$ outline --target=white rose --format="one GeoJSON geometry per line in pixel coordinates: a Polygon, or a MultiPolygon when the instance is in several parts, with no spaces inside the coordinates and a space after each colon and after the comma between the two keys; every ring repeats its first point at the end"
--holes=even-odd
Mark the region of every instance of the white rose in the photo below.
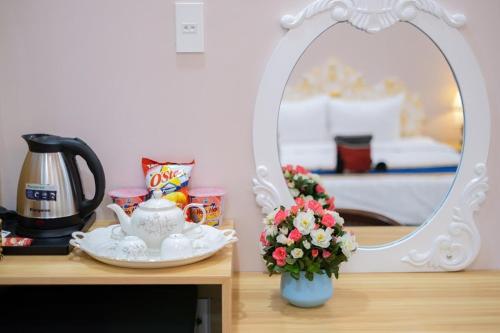
{"type": "Polygon", "coordinates": [[[293,222],[293,225],[299,230],[302,235],[307,235],[312,231],[314,227],[315,221],[314,213],[310,210],[306,211],[308,212],[299,212],[295,218],[293,222]]]}
{"type": "Polygon", "coordinates": [[[290,246],[295,243],[294,242],[292,239],[288,238],[287,239],[287,245],[290,246]]]}
{"type": "Polygon", "coordinates": [[[311,175],[311,178],[319,184],[320,184],[320,176],[317,174],[313,173],[309,174],[311,175]]]}
{"type": "Polygon", "coordinates": [[[273,225],[274,223],[275,213],[276,215],[277,210],[275,210],[267,215],[263,220],[263,224],[266,225],[273,225]]]}
{"type": "Polygon", "coordinates": [[[286,226],[282,226],[284,227],[279,228],[280,233],[286,235],[288,234],[288,228],[286,226]]]}
{"type": "Polygon", "coordinates": [[[291,195],[295,198],[295,197],[299,196],[300,192],[298,189],[293,188],[289,188],[289,191],[291,195]]]}
{"type": "Polygon", "coordinates": [[[343,226],[344,222],[344,219],[342,218],[338,212],[334,211],[330,211],[333,216],[335,220],[337,225],[343,226]]]}
{"type": "Polygon", "coordinates": [[[266,236],[270,236],[274,237],[278,232],[278,230],[277,226],[273,225],[266,225],[265,229],[266,235],[266,236]]]}
{"type": "Polygon", "coordinates": [[[351,257],[352,253],[356,250],[358,245],[355,239],[355,236],[350,234],[351,233],[345,233],[343,236],[339,237],[338,241],[339,240],[341,244],[341,248],[342,252],[346,257],[348,259],[351,257]]]}
{"type": "Polygon", "coordinates": [[[303,244],[304,248],[309,249],[310,249],[311,245],[311,243],[309,241],[305,240],[301,243],[303,244]]]}
{"type": "Polygon", "coordinates": [[[279,234],[276,239],[277,242],[283,244],[285,244],[285,246],[288,242],[288,237],[284,236],[286,235],[280,234],[279,234]]]}
{"type": "Polygon", "coordinates": [[[292,257],[296,259],[302,258],[304,253],[303,254],[303,250],[299,248],[296,248],[291,251],[291,253],[292,257]]]}
{"type": "Polygon", "coordinates": [[[331,234],[320,228],[315,230],[311,231],[312,244],[322,248],[327,248],[330,244],[332,238],[331,234]]]}

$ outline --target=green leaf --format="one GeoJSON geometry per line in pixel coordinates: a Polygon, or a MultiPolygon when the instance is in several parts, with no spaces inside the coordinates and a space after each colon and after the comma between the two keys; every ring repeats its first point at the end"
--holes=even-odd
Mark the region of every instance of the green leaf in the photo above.
{"type": "Polygon", "coordinates": [[[299,271],[299,267],[295,265],[292,265],[288,264],[285,266],[285,270],[291,273],[293,272],[294,273],[298,273],[299,271]]]}
{"type": "Polygon", "coordinates": [[[298,272],[291,272],[290,274],[295,280],[299,280],[300,276],[300,273],[298,272]]]}
{"type": "Polygon", "coordinates": [[[305,276],[309,281],[312,281],[314,277],[314,274],[311,272],[307,272],[306,271],[305,276]]]}

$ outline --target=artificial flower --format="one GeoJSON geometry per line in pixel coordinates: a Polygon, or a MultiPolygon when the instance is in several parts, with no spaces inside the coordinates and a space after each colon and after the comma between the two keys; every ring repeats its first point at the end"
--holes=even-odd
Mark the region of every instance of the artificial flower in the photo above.
{"type": "Polygon", "coordinates": [[[357,248],[357,244],[354,236],[349,233],[346,233],[340,237],[339,238],[340,243],[342,252],[346,257],[348,259],[350,258],[352,254],[357,248]]]}
{"type": "Polygon", "coordinates": [[[299,208],[303,208],[305,204],[305,203],[304,199],[303,199],[299,197],[294,199],[296,200],[295,201],[297,205],[299,208]]]}
{"type": "Polygon", "coordinates": [[[299,165],[295,167],[297,168],[296,169],[297,173],[302,174],[307,174],[309,173],[308,170],[307,170],[303,167],[299,165]]]}
{"type": "Polygon", "coordinates": [[[315,258],[317,257],[319,253],[318,249],[312,249],[311,252],[312,257],[315,258]]]}
{"type": "Polygon", "coordinates": [[[274,218],[274,224],[278,225],[284,221],[287,217],[287,213],[284,211],[280,209],[275,215],[274,218]]]}
{"type": "Polygon", "coordinates": [[[314,211],[314,213],[319,214],[319,215],[323,214],[323,208],[321,204],[317,201],[315,200],[311,200],[306,203],[307,207],[308,208],[314,211]]]}
{"type": "Polygon", "coordinates": [[[302,258],[304,253],[302,249],[298,248],[294,248],[291,252],[292,257],[296,259],[298,259],[302,258]]]}
{"type": "Polygon", "coordinates": [[[265,231],[267,236],[271,236],[274,237],[277,233],[278,235],[278,228],[274,225],[266,225],[265,227],[265,231]]]}
{"type": "Polygon", "coordinates": [[[273,252],[273,254],[272,255],[275,260],[285,260],[287,255],[286,248],[284,247],[277,247],[273,252]]]}
{"type": "Polygon", "coordinates": [[[297,214],[299,210],[299,206],[295,205],[290,208],[291,213],[295,215],[297,214]]]}
{"type": "Polygon", "coordinates": [[[330,242],[332,238],[331,233],[326,232],[324,229],[317,229],[312,231],[311,232],[312,244],[322,248],[327,248],[330,244],[330,242]]]}
{"type": "Polygon", "coordinates": [[[263,231],[260,235],[260,241],[263,246],[269,246],[269,241],[267,240],[267,236],[266,231],[263,231]]]}
{"type": "Polygon", "coordinates": [[[321,184],[317,184],[315,188],[316,192],[319,193],[325,193],[325,189],[324,188],[321,184]]]}
{"type": "Polygon", "coordinates": [[[299,212],[295,218],[293,222],[293,225],[299,230],[301,234],[306,235],[308,235],[313,229],[315,224],[315,220],[314,213],[310,210],[309,210],[305,212],[299,212]]]}
{"type": "Polygon", "coordinates": [[[302,243],[305,249],[310,249],[311,247],[311,243],[309,241],[305,240],[302,242],[302,243]]]}
{"type": "Polygon", "coordinates": [[[288,229],[286,226],[281,227],[279,228],[279,232],[282,234],[287,235],[289,230],[288,229]]]}
{"type": "Polygon", "coordinates": [[[324,249],[322,252],[322,257],[326,259],[327,258],[331,256],[331,252],[327,251],[329,250],[324,249]]]}
{"type": "Polygon", "coordinates": [[[302,234],[300,232],[297,228],[295,228],[290,232],[291,233],[287,236],[295,242],[300,240],[302,238],[302,234]]]}
{"type": "Polygon", "coordinates": [[[283,234],[279,234],[276,239],[277,242],[283,244],[287,245],[288,243],[288,237],[283,234]]]}
{"type": "Polygon", "coordinates": [[[335,225],[335,221],[334,217],[330,214],[325,212],[325,213],[322,218],[321,223],[322,224],[325,226],[330,228],[334,226],[335,225]]]}
{"type": "Polygon", "coordinates": [[[337,225],[343,226],[344,222],[344,220],[340,215],[339,213],[335,211],[331,211],[332,214],[335,220],[337,225]]]}
{"type": "Polygon", "coordinates": [[[289,185],[289,190],[291,195],[294,197],[296,197],[300,195],[300,191],[298,189],[294,188],[290,188],[290,187],[289,185]]]}

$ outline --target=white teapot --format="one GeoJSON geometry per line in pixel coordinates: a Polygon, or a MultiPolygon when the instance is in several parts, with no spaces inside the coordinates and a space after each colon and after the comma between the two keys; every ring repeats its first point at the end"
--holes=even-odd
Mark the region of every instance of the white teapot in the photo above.
{"type": "MultiPolygon", "coordinates": [[[[149,250],[159,250],[163,240],[172,234],[179,234],[192,229],[185,227],[185,222],[184,215],[189,207],[196,207],[202,210],[203,217],[199,224],[203,224],[206,219],[206,212],[202,204],[189,204],[185,206],[184,211],[177,207],[175,203],[162,198],[162,194],[161,190],[154,190],[152,198],[139,204],[130,217],[125,212],[118,204],[111,204],[107,206],[116,213],[122,229],[128,236],[136,236],[142,239],[147,245],[149,250]]],[[[188,223],[194,227],[198,227],[196,223],[188,223]]]]}

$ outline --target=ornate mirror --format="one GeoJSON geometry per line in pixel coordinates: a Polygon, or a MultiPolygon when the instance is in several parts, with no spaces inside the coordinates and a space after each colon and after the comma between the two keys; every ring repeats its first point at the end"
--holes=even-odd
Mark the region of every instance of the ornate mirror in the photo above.
{"type": "Polygon", "coordinates": [[[254,121],[254,149],[257,175],[254,179],[254,193],[265,215],[280,205],[291,206],[297,196],[307,197],[314,194],[298,190],[293,178],[294,173],[306,173],[318,182],[318,190],[325,206],[329,197],[335,197],[335,208],[344,218],[346,225],[356,236],[360,245],[358,252],[345,266],[346,271],[431,271],[463,269],[473,261],[479,251],[480,239],[472,216],[486,196],[487,182],[485,166],[489,141],[489,110],[486,93],[479,67],[468,45],[458,30],[466,22],[463,14],[450,14],[435,1],[367,1],[317,0],[296,14],[283,16],[281,23],[286,32],[273,54],[264,74],[257,98],[254,121]]]}

